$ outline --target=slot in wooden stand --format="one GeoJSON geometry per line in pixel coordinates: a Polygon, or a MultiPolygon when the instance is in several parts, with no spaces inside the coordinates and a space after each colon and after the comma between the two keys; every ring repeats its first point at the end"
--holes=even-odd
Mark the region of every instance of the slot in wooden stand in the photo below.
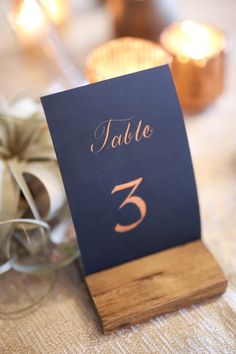
{"type": "Polygon", "coordinates": [[[158,315],[168,313],[223,293],[227,286],[227,281],[223,273],[208,250],[206,248],[201,240],[199,240],[144,257],[106,270],[86,276],[85,280],[99,316],[104,334],[107,334],[122,327],[144,321],[158,315]]]}

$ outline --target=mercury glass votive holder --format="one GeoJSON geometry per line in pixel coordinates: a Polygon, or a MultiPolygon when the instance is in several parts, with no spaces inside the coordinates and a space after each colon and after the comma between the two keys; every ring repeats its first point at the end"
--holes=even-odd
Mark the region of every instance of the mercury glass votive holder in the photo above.
{"type": "Polygon", "coordinates": [[[211,25],[190,20],[186,20],[181,22],[175,23],[169,26],[161,33],[160,42],[163,48],[171,55],[173,59],[171,68],[177,91],[182,108],[185,112],[191,114],[200,112],[214,102],[220,95],[223,91],[225,78],[225,69],[226,55],[229,51],[230,43],[223,31],[211,25]]]}
{"type": "Polygon", "coordinates": [[[123,37],[121,38],[115,39],[108,42],[93,50],[87,57],[85,68],[85,74],[89,83],[92,83],[119,76],[135,72],[170,63],[171,59],[170,55],[157,44],[152,41],[130,37],[123,37]]]}

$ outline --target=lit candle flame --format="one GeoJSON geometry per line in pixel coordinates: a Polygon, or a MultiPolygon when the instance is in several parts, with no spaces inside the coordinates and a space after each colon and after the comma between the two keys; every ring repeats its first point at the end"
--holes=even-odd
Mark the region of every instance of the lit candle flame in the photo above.
{"type": "Polygon", "coordinates": [[[46,24],[46,20],[42,10],[39,5],[35,0],[23,0],[19,6],[18,8],[18,12],[15,19],[16,28],[21,32],[23,36],[26,36],[34,38],[39,36],[44,30],[46,24]]]}
{"type": "Polygon", "coordinates": [[[52,20],[55,24],[60,25],[65,22],[68,15],[68,7],[66,4],[65,0],[41,0],[42,8],[37,0],[16,0],[15,14],[12,22],[15,27],[16,31],[21,39],[26,43],[30,43],[34,41],[32,40],[38,39],[43,36],[48,29],[49,23],[47,18],[52,20]],[[48,16],[48,18],[46,17],[45,12],[48,16]]]}
{"type": "Polygon", "coordinates": [[[193,21],[187,20],[172,26],[174,27],[165,33],[164,34],[163,42],[165,43],[165,46],[171,53],[176,54],[181,62],[185,62],[189,59],[198,60],[203,60],[207,58],[212,57],[220,52],[225,45],[225,39],[222,33],[215,28],[211,26],[193,21]]]}
{"type": "Polygon", "coordinates": [[[68,7],[67,2],[69,1],[63,0],[41,0],[41,2],[44,8],[48,15],[52,20],[55,24],[60,25],[64,23],[68,15],[68,7]]]}

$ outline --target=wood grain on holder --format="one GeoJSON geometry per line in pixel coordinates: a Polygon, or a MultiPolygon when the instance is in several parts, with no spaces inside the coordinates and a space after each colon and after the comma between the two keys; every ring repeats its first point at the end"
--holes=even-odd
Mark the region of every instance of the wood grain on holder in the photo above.
{"type": "Polygon", "coordinates": [[[113,268],[86,276],[85,280],[98,312],[101,321],[103,332],[106,334],[119,328],[141,322],[155,316],[174,311],[180,308],[185,307],[220,294],[224,292],[227,286],[227,281],[223,273],[208,250],[207,250],[202,241],[196,241],[147,256],[137,260],[129,262],[113,268]]]}

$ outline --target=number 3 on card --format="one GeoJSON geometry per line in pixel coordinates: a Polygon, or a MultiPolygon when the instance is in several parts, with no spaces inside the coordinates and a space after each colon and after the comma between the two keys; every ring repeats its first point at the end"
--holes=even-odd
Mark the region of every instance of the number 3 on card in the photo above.
{"type": "Polygon", "coordinates": [[[147,206],[145,202],[141,197],[134,195],[133,195],[136,190],[141,183],[143,179],[142,177],[123,184],[117,185],[112,189],[111,193],[113,194],[119,191],[127,189],[132,188],[130,192],[123,202],[120,204],[119,209],[122,209],[125,205],[130,204],[134,204],[138,209],[140,213],[140,218],[135,222],[131,224],[127,225],[122,225],[118,223],[116,224],[114,229],[116,232],[123,233],[130,231],[136,228],[144,219],[146,215],[147,211],[147,206]]]}

